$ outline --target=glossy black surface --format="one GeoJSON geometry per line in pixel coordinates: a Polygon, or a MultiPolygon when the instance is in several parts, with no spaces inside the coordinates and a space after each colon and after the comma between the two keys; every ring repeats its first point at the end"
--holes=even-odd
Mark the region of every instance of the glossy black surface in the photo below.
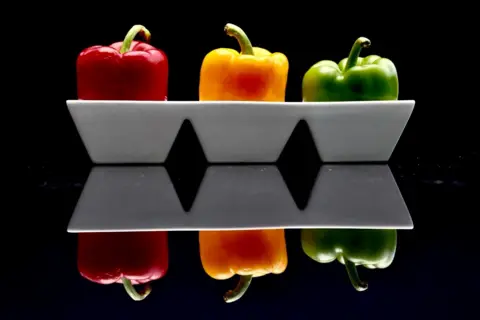
{"type": "Polygon", "coordinates": [[[300,246],[299,230],[288,230],[286,234],[289,264],[285,273],[256,279],[242,300],[227,306],[221,299],[223,292],[235,284],[236,280],[218,281],[209,278],[202,269],[198,249],[198,236],[196,232],[169,232],[170,265],[167,276],[154,283],[154,291],[144,302],[131,302],[120,285],[103,286],[89,282],[79,275],[76,265],[76,235],[67,233],[66,228],[90,170],[74,170],[32,166],[28,168],[27,190],[28,210],[18,216],[19,220],[33,222],[22,233],[21,239],[26,241],[14,251],[16,265],[9,271],[6,286],[11,294],[7,298],[8,319],[29,319],[33,314],[63,319],[106,318],[125,319],[155,315],[163,317],[202,317],[257,318],[274,317],[290,319],[315,316],[348,318],[395,319],[432,317],[439,319],[464,318],[473,310],[479,281],[476,272],[478,241],[472,219],[479,212],[477,175],[478,169],[472,161],[477,161],[476,154],[467,159],[460,159],[448,166],[422,164],[412,167],[390,166],[415,223],[414,230],[399,230],[397,253],[393,264],[385,270],[368,270],[361,267],[360,274],[371,283],[367,292],[356,292],[351,286],[343,266],[338,263],[320,265],[306,257],[300,246]]]}

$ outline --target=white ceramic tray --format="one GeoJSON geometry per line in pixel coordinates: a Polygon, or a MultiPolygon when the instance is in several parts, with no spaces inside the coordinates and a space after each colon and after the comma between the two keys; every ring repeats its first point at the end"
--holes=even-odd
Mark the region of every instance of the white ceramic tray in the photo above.
{"type": "Polygon", "coordinates": [[[285,184],[281,175],[276,166],[212,166],[208,168],[190,212],[183,210],[171,181],[164,167],[96,167],[92,170],[69,224],[68,231],[73,233],[88,232],[110,232],[150,230],[162,230],[177,231],[182,230],[300,228],[360,228],[413,229],[413,223],[407,208],[390,170],[387,165],[326,165],[321,168],[306,209],[302,211],[298,209],[285,184]]]}
{"type": "Polygon", "coordinates": [[[67,105],[82,139],[93,162],[99,164],[135,163],[148,164],[164,163],[183,121],[187,119],[191,121],[208,160],[212,163],[224,162],[247,163],[272,163],[276,161],[297,123],[303,119],[307,121],[322,160],[326,162],[361,162],[388,161],[409,119],[416,101],[387,101],[314,103],[292,102],[279,103],[257,102],[167,102],[100,101],[68,100],[67,105]]]}

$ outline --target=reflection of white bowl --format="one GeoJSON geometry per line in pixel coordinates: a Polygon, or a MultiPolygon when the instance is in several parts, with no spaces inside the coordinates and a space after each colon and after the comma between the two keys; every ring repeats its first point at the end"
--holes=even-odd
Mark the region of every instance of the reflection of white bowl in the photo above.
{"type": "Polygon", "coordinates": [[[275,162],[280,154],[298,121],[305,119],[310,128],[322,160],[328,162],[388,161],[412,113],[415,101],[327,102],[315,103],[293,102],[276,103],[270,102],[232,102],[164,101],[160,102],[140,101],[102,101],[70,100],[66,103],[93,163],[161,163],[165,161],[183,121],[188,118],[192,123],[207,157],[210,162],[275,162]]]}
{"type": "Polygon", "coordinates": [[[86,232],[100,232],[164,230],[173,231],[244,229],[297,228],[356,228],[379,229],[413,229],[413,223],[408,210],[388,165],[322,165],[307,206],[303,211],[298,209],[277,167],[253,165],[255,166],[209,166],[189,213],[185,212],[182,206],[166,170],[164,166],[104,166],[94,167],[86,183],[68,227],[68,231],[73,233],[86,232]]]}

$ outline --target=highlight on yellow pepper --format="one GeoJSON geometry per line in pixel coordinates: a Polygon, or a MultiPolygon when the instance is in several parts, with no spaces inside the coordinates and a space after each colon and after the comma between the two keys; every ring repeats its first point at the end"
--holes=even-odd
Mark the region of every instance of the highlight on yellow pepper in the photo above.
{"type": "Polygon", "coordinates": [[[249,39],[243,30],[234,24],[227,24],[224,29],[227,35],[236,38],[241,48],[241,52],[228,48],[221,48],[213,50],[205,56],[200,70],[199,101],[216,101],[220,100],[239,101],[261,101],[284,102],[289,66],[288,58],[282,53],[272,53],[264,48],[253,47],[249,39]]]}
{"type": "Polygon", "coordinates": [[[227,292],[224,296],[225,302],[230,303],[238,300],[245,294],[253,278],[263,276],[269,274],[280,274],[285,271],[288,263],[284,229],[270,229],[268,230],[243,230],[221,231],[199,231],[200,256],[202,265],[206,273],[211,277],[217,280],[223,280],[231,278],[235,275],[239,275],[240,279],[236,288],[227,292]]]}

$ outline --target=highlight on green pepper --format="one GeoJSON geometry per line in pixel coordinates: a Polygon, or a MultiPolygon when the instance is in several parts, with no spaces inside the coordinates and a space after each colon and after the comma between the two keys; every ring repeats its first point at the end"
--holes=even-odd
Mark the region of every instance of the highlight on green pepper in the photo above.
{"type": "Polygon", "coordinates": [[[324,60],[316,63],[304,74],[302,85],[302,91],[303,101],[308,102],[343,101],[397,100],[399,93],[399,85],[397,71],[393,62],[387,58],[383,58],[377,55],[370,55],[362,58],[360,55],[362,48],[369,48],[371,44],[370,40],[361,36],[355,42],[352,47],[348,58],[341,60],[338,64],[330,60],[324,60]]]}
{"type": "Polygon", "coordinates": [[[395,255],[397,244],[397,230],[363,229],[303,229],[301,232],[301,242],[303,251],[307,256],[316,261],[322,263],[329,263],[336,260],[345,265],[348,275],[353,286],[358,291],[365,291],[368,287],[368,283],[360,279],[357,269],[357,266],[361,265],[369,269],[383,269],[389,267],[393,261],[395,255]]]}

